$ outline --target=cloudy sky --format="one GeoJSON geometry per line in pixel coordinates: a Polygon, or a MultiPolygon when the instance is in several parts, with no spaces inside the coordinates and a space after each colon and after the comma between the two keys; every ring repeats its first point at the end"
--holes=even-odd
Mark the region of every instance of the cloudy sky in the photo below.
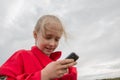
{"type": "Polygon", "coordinates": [[[76,52],[80,57],[80,58],[77,62],[79,63],[75,66],[78,68],[78,80],[91,80],[109,77],[116,77],[120,76],[120,0],[0,0],[0,65],[2,65],[16,50],[24,48],[26,49],[30,49],[33,44],[34,46],[34,40],[32,34],[33,29],[35,24],[39,17],[45,14],[53,14],[59,17],[61,20],[68,34],[68,38],[66,42],[63,38],[57,50],[62,50],[64,55],[60,58],[62,59],[66,56],[71,52],[76,52]]]}

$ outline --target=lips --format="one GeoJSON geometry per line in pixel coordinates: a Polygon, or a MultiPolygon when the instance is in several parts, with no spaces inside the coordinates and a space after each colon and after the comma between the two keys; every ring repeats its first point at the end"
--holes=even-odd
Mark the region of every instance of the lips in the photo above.
{"type": "Polygon", "coordinates": [[[54,49],[52,48],[46,48],[47,52],[53,52],[54,49]]]}

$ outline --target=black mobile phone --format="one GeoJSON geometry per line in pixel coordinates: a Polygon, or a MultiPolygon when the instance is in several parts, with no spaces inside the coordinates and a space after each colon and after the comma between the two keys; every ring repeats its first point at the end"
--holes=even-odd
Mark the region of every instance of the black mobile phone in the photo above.
{"type": "Polygon", "coordinates": [[[75,52],[73,52],[69,54],[66,58],[67,59],[74,59],[75,62],[79,57],[75,52]]]}

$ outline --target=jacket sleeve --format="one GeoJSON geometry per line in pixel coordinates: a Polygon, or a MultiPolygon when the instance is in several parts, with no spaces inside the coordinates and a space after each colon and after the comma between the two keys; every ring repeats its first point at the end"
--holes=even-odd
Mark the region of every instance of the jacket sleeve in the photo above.
{"type": "Polygon", "coordinates": [[[1,80],[41,80],[40,76],[40,72],[36,72],[34,73],[29,74],[25,73],[20,75],[15,76],[7,75],[9,74],[4,74],[5,77],[6,78],[1,80]]]}
{"type": "Polygon", "coordinates": [[[40,71],[37,72],[29,74],[23,73],[25,74],[19,75],[18,75],[16,79],[19,80],[41,80],[40,76],[40,74],[41,76],[40,71]]]}
{"type": "Polygon", "coordinates": [[[13,54],[0,68],[0,76],[6,76],[6,80],[41,80],[41,76],[39,75],[41,75],[41,71],[40,70],[35,72],[35,71],[31,73],[24,73],[24,67],[23,60],[21,56],[21,53],[20,55],[18,51],[17,53],[13,54]]]}
{"type": "Polygon", "coordinates": [[[58,80],[77,80],[77,72],[76,67],[70,67],[69,69],[69,73],[65,75],[61,78],[58,80]]]}

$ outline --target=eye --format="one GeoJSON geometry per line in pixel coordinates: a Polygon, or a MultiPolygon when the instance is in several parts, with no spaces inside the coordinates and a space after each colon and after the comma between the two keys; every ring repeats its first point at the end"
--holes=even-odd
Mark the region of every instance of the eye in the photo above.
{"type": "Polygon", "coordinates": [[[58,42],[60,39],[61,38],[54,38],[56,39],[54,40],[58,42]]]}
{"type": "Polygon", "coordinates": [[[49,40],[53,37],[49,36],[44,37],[48,40],[49,40]]]}

